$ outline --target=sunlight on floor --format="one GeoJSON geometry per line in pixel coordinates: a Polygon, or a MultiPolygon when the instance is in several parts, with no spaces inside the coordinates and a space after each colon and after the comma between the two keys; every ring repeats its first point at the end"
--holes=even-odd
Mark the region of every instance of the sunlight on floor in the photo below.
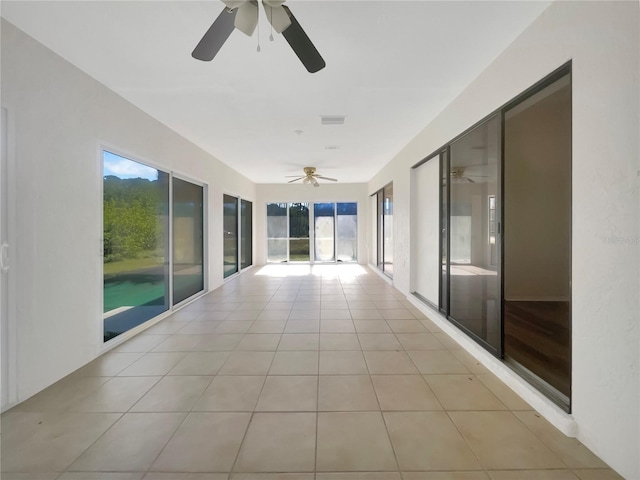
{"type": "Polygon", "coordinates": [[[303,264],[299,265],[293,264],[270,264],[262,267],[255,275],[260,276],[279,277],[312,275],[328,277],[332,276],[336,278],[358,276],[367,274],[366,268],[358,264],[326,265],[315,265],[303,264]]]}

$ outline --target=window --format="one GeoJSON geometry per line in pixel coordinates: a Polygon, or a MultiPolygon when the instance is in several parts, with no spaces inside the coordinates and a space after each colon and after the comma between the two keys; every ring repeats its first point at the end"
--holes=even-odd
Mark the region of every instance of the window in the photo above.
{"type": "Polygon", "coordinates": [[[103,157],[103,287],[104,341],[109,340],[139,325],[169,309],[170,303],[169,250],[169,174],[104,150],[103,157]]]}
{"type": "Polygon", "coordinates": [[[311,204],[303,202],[291,203],[267,203],[267,262],[350,262],[357,261],[357,202],[341,203],[328,202],[311,204]]]}

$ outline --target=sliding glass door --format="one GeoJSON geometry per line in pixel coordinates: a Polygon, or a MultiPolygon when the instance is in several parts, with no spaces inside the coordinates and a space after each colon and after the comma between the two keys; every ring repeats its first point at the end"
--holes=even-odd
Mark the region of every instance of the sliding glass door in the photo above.
{"type": "MultiPolygon", "coordinates": [[[[571,404],[571,258],[572,192],[571,65],[567,64],[415,166],[412,181],[413,201],[412,229],[418,236],[414,241],[412,280],[413,292],[435,307],[435,289],[427,287],[439,276],[438,308],[450,321],[499,358],[558,405],[569,412],[571,404]],[[436,173],[435,162],[430,170],[428,165],[438,160],[440,164],[439,181],[439,226],[428,209],[438,200],[434,195],[436,173]],[[438,237],[440,245],[437,261],[429,239],[438,237]]],[[[386,247],[384,235],[386,195],[381,191],[377,194],[378,220],[378,263],[386,247]]]]}
{"type": "Polygon", "coordinates": [[[224,268],[224,278],[238,272],[238,198],[228,195],[223,195],[223,219],[224,227],[223,237],[224,246],[223,244],[224,268]]]}
{"type": "Polygon", "coordinates": [[[383,257],[383,268],[384,272],[393,277],[393,244],[394,240],[393,233],[393,184],[391,183],[384,187],[383,206],[383,215],[384,219],[383,228],[384,250],[383,257]]]}
{"type": "Polygon", "coordinates": [[[335,203],[316,203],[314,206],[315,242],[315,262],[335,262],[335,203]]]}
{"type": "Polygon", "coordinates": [[[413,200],[419,207],[412,212],[412,249],[411,276],[411,290],[423,300],[434,306],[438,306],[441,269],[440,260],[435,252],[439,250],[440,236],[440,187],[441,163],[440,155],[435,155],[412,169],[412,188],[414,192],[413,200]]]}
{"type": "Polygon", "coordinates": [[[504,352],[507,359],[536,377],[534,381],[540,385],[559,403],[568,407],[571,390],[571,230],[572,219],[571,198],[571,81],[568,73],[510,106],[504,113],[504,167],[505,201],[504,219],[506,231],[504,242],[504,352]]]}
{"type": "Polygon", "coordinates": [[[170,308],[169,249],[169,194],[170,174],[104,150],[103,155],[103,308],[104,342],[109,340],[157,316],[170,308]]]}
{"type": "Polygon", "coordinates": [[[223,210],[224,214],[223,225],[224,278],[227,278],[252,265],[252,202],[230,195],[223,195],[223,210]]]}
{"type": "Polygon", "coordinates": [[[308,203],[289,203],[289,261],[294,262],[310,262],[310,247],[309,218],[310,212],[308,203]]]}
{"type": "Polygon", "coordinates": [[[373,195],[377,198],[377,223],[376,228],[377,262],[378,268],[391,277],[393,276],[393,184],[390,183],[373,195]]]}
{"type": "Polygon", "coordinates": [[[267,261],[271,263],[288,262],[288,209],[286,203],[267,203],[267,261]]]}
{"type": "Polygon", "coordinates": [[[500,116],[494,116],[451,144],[449,174],[450,183],[449,226],[448,250],[450,255],[449,296],[449,315],[457,323],[496,353],[501,351],[500,274],[496,261],[499,255],[499,238],[490,228],[498,210],[498,194],[501,144],[500,139],[500,116]]]}
{"type": "Polygon", "coordinates": [[[338,262],[357,262],[357,203],[352,202],[348,203],[336,203],[336,256],[338,262]]]}
{"type": "Polygon", "coordinates": [[[174,177],[172,193],[173,231],[173,306],[204,290],[204,230],[203,226],[204,212],[204,187],[199,185],[174,177]]]}
{"type": "Polygon", "coordinates": [[[439,258],[440,268],[439,301],[439,310],[447,315],[449,310],[448,281],[449,275],[448,252],[448,242],[449,218],[448,214],[449,194],[449,167],[448,148],[439,153],[440,167],[440,179],[441,181],[439,190],[440,204],[440,221],[439,225],[440,241],[440,249],[439,258]]]}
{"type": "Polygon", "coordinates": [[[330,202],[309,204],[304,202],[292,203],[267,203],[267,259],[268,263],[281,262],[357,262],[357,202],[336,203],[330,202]]]}
{"type": "Polygon", "coordinates": [[[240,228],[241,236],[240,244],[241,258],[241,268],[243,269],[252,265],[252,202],[242,199],[241,202],[241,224],[240,228]]]}

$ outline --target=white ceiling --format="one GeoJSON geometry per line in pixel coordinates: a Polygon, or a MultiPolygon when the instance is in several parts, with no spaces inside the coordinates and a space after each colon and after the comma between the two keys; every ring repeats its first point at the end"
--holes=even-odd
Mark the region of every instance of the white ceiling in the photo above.
{"type": "Polygon", "coordinates": [[[288,0],[289,7],[325,59],[327,67],[314,75],[308,73],[280,34],[272,44],[268,39],[270,29],[261,8],[260,15],[261,54],[256,52],[258,31],[250,38],[235,30],[212,63],[196,61],[189,54],[224,6],[220,1],[6,1],[1,2],[2,16],[152,116],[257,183],[282,183],[285,175],[299,174],[306,165],[317,166],[319,174],[338,178],[342,182],[366,182],[442,110],[456,96],[550,4],[546,1],[344,1],[288,0]],[[345,126],[320,126],[320,115],[347,115],[345,126]],[[338,150],[327,150],[326,146],[339,146],[338,150]]]}

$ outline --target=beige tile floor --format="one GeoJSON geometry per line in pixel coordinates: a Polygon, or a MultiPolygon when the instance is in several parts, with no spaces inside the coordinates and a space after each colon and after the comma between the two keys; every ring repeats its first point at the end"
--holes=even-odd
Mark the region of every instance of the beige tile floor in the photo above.
{"type": "Polygon", "coordinates": [[[342,265],[330,267],[272,266],[251,269],[2,415],[2,480],[519,480],[564,480],[620,478],[577,440],[565,437],[409,303],[406,298],[366,267],[342,265]]]}

